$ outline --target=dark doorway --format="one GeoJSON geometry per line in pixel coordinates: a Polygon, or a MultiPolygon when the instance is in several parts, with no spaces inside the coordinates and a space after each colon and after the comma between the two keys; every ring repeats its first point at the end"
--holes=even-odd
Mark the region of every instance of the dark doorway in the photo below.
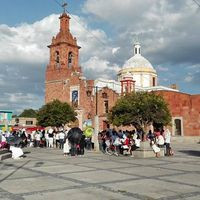
{"type": "Polygon", "coordinates": [[[174,120],[175,126],[175,135],[177,136],[181,136],[182,134],[182,128],[181,123],[181,119],[176,119],[174,120]]]}

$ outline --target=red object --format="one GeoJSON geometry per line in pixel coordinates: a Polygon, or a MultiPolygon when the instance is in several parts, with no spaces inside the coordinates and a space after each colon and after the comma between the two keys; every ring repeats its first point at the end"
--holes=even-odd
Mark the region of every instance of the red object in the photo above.
{"type": "Polygon", "coordinates": [[[25,129],[27,131],[25,132],[31,133],[33,131],[39,130],[43,130],[46,128],[39,126],[26,126],[28,127],[20,126],[16,126],[12,127],[13,132],[14,131],[18,131],[22,129],[25,129]]]}
{"type": "Polygon", "coordinates": [[[131,143],[130,142],[129,138],[126,138],[125,142],[124,140],[124,145],[128,145],[127,146],[131,143]]]}

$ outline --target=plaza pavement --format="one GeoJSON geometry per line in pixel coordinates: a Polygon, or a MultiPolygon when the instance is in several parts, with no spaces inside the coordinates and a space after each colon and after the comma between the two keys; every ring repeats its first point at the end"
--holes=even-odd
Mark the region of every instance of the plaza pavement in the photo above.
{"type": "Polygon", "coordinates": [[[173,157],[154,158],[139,159],[122,156],[118,157],[104,155],[100,153],[90,152],[86,152],[85,157],[63,157],[62,151],[54,149],[39,149],[30,148],[24,149],[27,157],[19,160],[8,159],[0,162],[0,199],[3,200],[65,200],[121,200],[176,200],[180,199],[185,200],[200,200],[200,144],[189,144],[174,144],[175,154],[173,157]]]}

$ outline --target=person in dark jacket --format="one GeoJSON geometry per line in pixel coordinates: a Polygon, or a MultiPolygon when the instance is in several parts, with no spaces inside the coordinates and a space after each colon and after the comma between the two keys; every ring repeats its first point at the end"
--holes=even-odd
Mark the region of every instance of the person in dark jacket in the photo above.
{"type": "Polygon", "coordinates": [[[82,135],[80,142],[78,151],[78,155],[83,156],[84,155],[85,141],[85,135],[82,135]]]}

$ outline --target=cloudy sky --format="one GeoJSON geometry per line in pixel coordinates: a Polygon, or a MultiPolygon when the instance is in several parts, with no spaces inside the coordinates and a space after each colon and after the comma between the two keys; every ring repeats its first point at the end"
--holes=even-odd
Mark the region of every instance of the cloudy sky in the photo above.
{"type": "MultiPolygon", "coordinates": [[[[82,47],[80,51],[80,63],[86,77],[91,79],[102,78],[116,79],[116,74],[123,65],[133,54],[133,41],[138,38],[142,45],[142,55],[148,59],[157,71],[159,79],[159,84],[166,86],[175,83],[179,86],[181,92],[193,94],[200,94],[200,9],[196,3],[192,0],[96,0],[68,0],[68,10],[71,15],[71,31],[78,40],[78,44],[82,47]]],[[[49,52],[47,45],[50,44],[52,36],[56,35],[59,29],[59,22],[58,18],[62,10],[54,0],[0,0],[0,11],[0,109],[7,109],[12,110],[18,115],[22,110],[29,108],[39,109],[44,103],[44,83],[45,69],[48,62],[49,52]]],[[[61,3],[63,0],[56,0],[61,3]]]]}

